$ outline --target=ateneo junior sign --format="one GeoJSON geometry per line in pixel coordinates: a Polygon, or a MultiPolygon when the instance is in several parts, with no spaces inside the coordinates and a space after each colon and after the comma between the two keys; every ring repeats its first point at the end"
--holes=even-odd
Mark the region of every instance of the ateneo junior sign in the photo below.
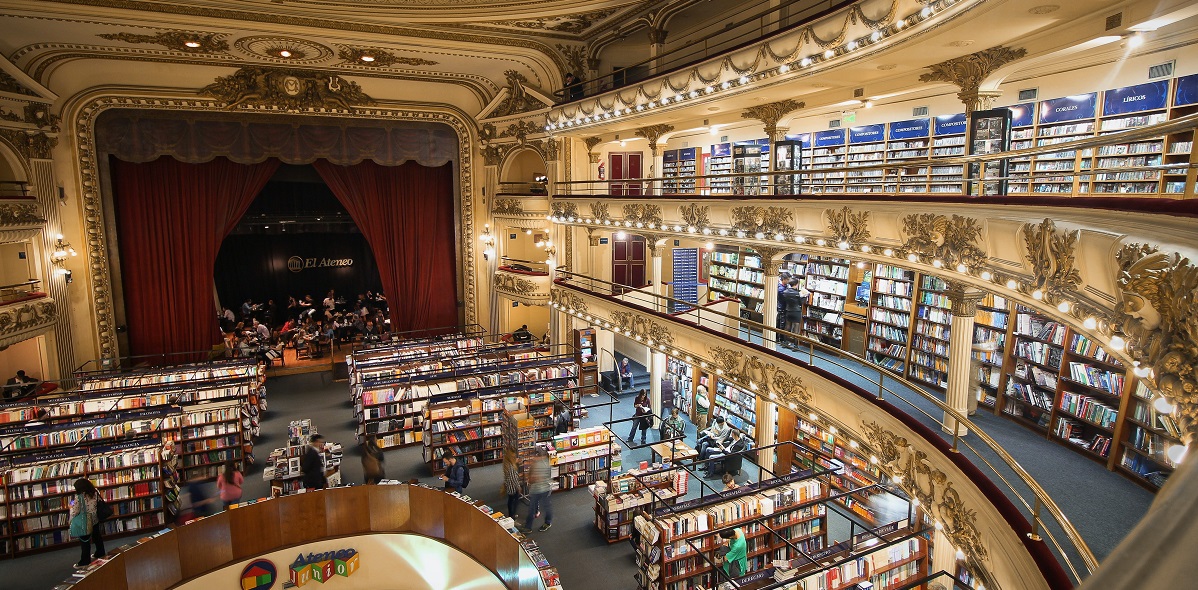
{"type": "Polygon", "coordinates": [[[356,572],[360,566],[359,555],[355,549],[342,549],[342,550],[319,553],[300,554],[290,566],[290,582],[285,586],[292,587],[303,586],[312,580],[323,584],[335,575],[347,577],[356,572]]]}
{"type": "Polygon", "coordinates": [[[327,258],[305,258],[297,256],[292,256],[287,261],[287,268],[292,272],[297,273],[307,269],[338,267],[349,267],[354,263],[352,258],[337,259],[327,258]]]}

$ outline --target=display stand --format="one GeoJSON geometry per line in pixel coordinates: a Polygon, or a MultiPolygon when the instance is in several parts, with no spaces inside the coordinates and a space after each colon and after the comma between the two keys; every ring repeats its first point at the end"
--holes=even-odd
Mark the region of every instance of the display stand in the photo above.
{"type": "MultiPolygon", "coordinates": [[[[271,452],[263,469],[263,479],[270,483],[272,498],[297,493],[303,489],[301,463],[310,435],[318,433],[317,429],[310,419],[289,422],[289,446],[275,449],[271,452]]],[[[329,487],[340,485],[341,481],[340,466],[343,450],[340,444],[326,441],[323,455],[329,487]]]]}
{"type": "Polygon", "coordinates": [[[675,502],[677,498],[685,496],[687,492],[688,475],[685,471],[675,468],[659,469],[632,469],[627,473],[614,477],[608,482],[599,482],[588,487],[595,500],[595,526],[610,544],[627,539],[631,536],[633,517],[637,511],[675,502]]]}

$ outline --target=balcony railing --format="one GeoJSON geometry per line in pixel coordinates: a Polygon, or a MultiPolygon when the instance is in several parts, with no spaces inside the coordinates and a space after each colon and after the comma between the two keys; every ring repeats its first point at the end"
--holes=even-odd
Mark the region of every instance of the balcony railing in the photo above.
{"type": "Polygon", "coordinates": [[[922,158],[887,162],[803,167],[799,170],[751,170],[737,173],[684,175],[644,178],[556,182],[556,197],[636,197],[647,196],[669,198],[784,198],[900,196],[906,198],[973,195],[982,198],[1089,197],[1114,199],[1132,197],[1170,199],[1193,197],[1196,193],[1192,145],[1181,144],[1185,151],[1174,151],[1164,142],[1169,135],[1198,130],[1198,114],[1190,114],[1162,123],[1063,142],[984,155],[950,156],[922,158]],[[1161,141],[1161,156],[1188,156],[1185,162],[1168,162],[1115,166],[1095,166],[1095,161],[1132,143],[1161,141]],[[1076,154],[1056,162],[1071,162],[1066,169],[1036,169],[1031,165],[1033,158],[1064,153],[1076,154]],[[1005,160],[1010,164],[1027,164],[1029,169],[1009,172],[1005,175],[986,174],[986,164],[1005,160]],[[1007,182],[1007,194],[988,194],[990,189],[1001,181],[1007,182]],[[966,173],[976,169],[971,178],[966,173]]]}
{"type": "MultiPolygon", "coordinates": [[[[1097,567],[1098,560],[1081,535],[1048,493],[1006,449],[964,414],[955,410],[914,382],[878,369],[865,359],[804,336],[713,309],[669,297],[640,291],[636,303],[620,301],[625,286],[607,281],[569,272],[559,272],[558,285],[638,308],[655,307],[664,311],[673,303],[691,308],[684,316],[664,316],[678,322],[701,327],[755,344],[766,342],[797,342],[797,364],[832,370],[868,386],[862,390],[899,407],[908,414],[925,423],[950,433],[952,449],[962,453],[1017,505],[1021,507],[1036,533],[1043,533],[1052,551],[1065,566],[1075,582],[1080,582],[1097,567]],[[959,437],[954,422],[967,429],[972,439],[959,437]]],[[[557,306],[569,314],[572,310],[557,306]]]]}
{"type": "Polygon", "coordinates": [[[30,192],[28,183],[20,181],[0,181],[0,199],[28,199],[33,197],[30,192]]]}

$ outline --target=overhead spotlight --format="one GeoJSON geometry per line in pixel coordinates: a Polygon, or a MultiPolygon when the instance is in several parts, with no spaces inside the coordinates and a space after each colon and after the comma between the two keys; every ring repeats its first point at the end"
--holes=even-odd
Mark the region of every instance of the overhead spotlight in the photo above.
{"type": "Polygon", "coordinates": [[[375,61],[375,57],[371,55],[367,55],[363,54],[365,55],[360,56],[360,60],[367,63],[371,63],[375,61]]]}
{"type": "Polygon", "coordinates": [[[620,230],[621,231],[617,231],[615,235],[616,239],[622,240],[625,239],[626,235],[624,231],[620,230]]]}
{"type": "Polygon", "coordinates": [[[826,245],[826,241],[824,239],[820,238],[821,239],[817,239],[816,243],[817,245],[822,247],[826,245]]]}
{"type": "Polygon", "coordinates": [[[921,18],[927,18],[932,15],[933,10],[932,10],[931,6],[925,6],[920,13],[921,18]]]}
{"type": "Polygon", "coordinates": [[[854,50],[858,47],[856,41],[851,41],[846,45],[846,49],[850,51],[854,50]]]}
{"type": "Polygon", "coordinates": [[[726,81],[721,84],[721,89],[726,89],[730,88],[731,84],[730,82],[726,81]]]}
{"type": "Polygon", "coordinates": [[[979,275],[982,279],[987,281],[991,280],[993,275],[988,271],[984,271],[979,275]]]}
{"type": "Polygon", "coordinates": [[[863,101],[863,107],[867,109],[869,109],[873,107],[873,102],[870,100],[867,100],[863,101]]]}
{"type": "Polygon", "coordinates": [[[911,262],[916,262],[918,261],[918,257],[915,253],[912,253],[908,254],[907,259],[911,262]]]}
{"type": "Polygon", "coordinates": [[[880,31],[875,30],[870,36],[870,40],[875,42],[879,40],[882,36],[880,31]]]}
{"type": "Polygon", "coordinates": [[[745,76],[741,76],[738,81],[741,85],[746,84],[750,81],[748,77],[745,76]]]}
{"type": "Polygon", "coordinates": [[[968,268],[966,265],[962,264],[958,264],[956,267],[957,272],[962,273],[966,273],[968,272],[968,268]]]}
{"type": "Polygon", "coordinates": [[[1033,299],[1039,300],[1043,299],[1044,294],[1042,290],[1041,289],[1037,289],[1033,291],[1031,295],[1033,299]]]}
{"type": "Polygon", "coordinates": [[[863,253],[867,253],[871,252],[871,247],[868,245],[862,245],[861,249],[863,253]]]}
{"type": "Polygon", "coordinates": [[[844,250],[848,250],[850,246],[849,242],[842,241],[837,244],[837,245],[839,249],[844,250]]]}
{"type": "Polygon", "coordinates": [[[785,64],[781,64],[778,69],[779,73],[786,73],[790,70],[789,65],[785,64]]]}
{"type": "Polygon", "coordinates": [[[934,259],[936,260],[933,260],[932,265],[936,268],[941,268],[943,265],[942,261],[938,259],[934,259]]]}
{"type": "Polygon", "coordinates": [[[1145,41],[1144,35],[1139,32],[1135,32],[1127,38],[1127,46],[1133,49],[1137,48],[1143,45],[1145,41]]]}
{"type": "Polygon", "coordinates": [[[1058,304],[1057,308],[1060,312],[1064,313],[1068,313],[1071,308],[1071,304],[1067,301],[1063,301],[1058,304]]]}
{"type": "Polygon", "coordinates": [[[201,43],[194,41],[189,40],[189,41],[184,42],[184,45],[189,48],[199,48],[201,45],[201,43]]]}
{"type": "Polygon", "coordinates": [[[1097,326],[1097,322],[1094,317],[1090,316],[1083,320],[1083,327],[1087,329],[1094,330],[1097,326]]]}
{"type": "Polygon", "coordinates": [[[1014,290],[1017,288],[1018,284],[1014,279],[1009,279],[1006,283],[1006,285],[1007,289],[1014,290]]]}
{"type": "Polygon", "coordinates": [[[801,244],[805,242],[805,238],[802,236],[795,236],[794,241],[799,244],[801,244]]]}
{"type": "Polygon", "coordinates": [[[705,88],[705,92],[709,94],[713,93],[715,89],[711,86],[710,85],[705,88]]]}

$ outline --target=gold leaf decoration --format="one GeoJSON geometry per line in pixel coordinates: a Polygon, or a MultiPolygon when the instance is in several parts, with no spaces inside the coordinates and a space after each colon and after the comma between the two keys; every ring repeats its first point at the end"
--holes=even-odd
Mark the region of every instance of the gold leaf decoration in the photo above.
{"type": "Polygon", "coordinates": [[[1043,290],[1050,303],[1062,296],[1075,291],[1081,282],[1080,272],[1075,267],[1075,250],[1080,237],[1080,230],[1066,231],[1058,231],[1053,220],[1047,218],[1039,224],[1025,224],[1022,231],[1028,259],[1033,271],[1033,288],[1043,290]]]}
{"type": "Polygon", "coordinates": [[[521,201],[519,199],[511,198],[500,198],[495,200],[493,209],[493,213],[498,214],[519,214],[524,212],[521,201]]]}
{"type": "Polygon", "coordinates": [[[623,206],[624,221],[628,221],[634,223],[641,223],[647,226],[650,224],[658,225],[662,224],[661,209],[659,205],[635,203],[637,204],[627,204],[623,206]]]}
{"type": "Polygon", "coordinates": [[[733,229],[745,232],[750,235],[761,233],[768,235],[779,234],[790,234],[794,228],[793,214],[788,208],[772,206],[767,208],[758,206],[743,206],[731,208],[731,224],[733,229]]]}
{"type": "Polygon", "coordinates": [[[825,210],[828,221],[828,228],[836,243],[847,243],[853,246],[859,246],[865,243],[871,235],[868,227],[869,211],[854,212],[846,206],[839,210],[825,210]]]}
{"type": "Polygon", "coordinates": [[[224,52],[229,49],[228,42],[222,39],[223,35],[215,33],[196,33],[176,31],[168,31],[151,35],[128,33],[104,33],[97,36],[109,40],[114,40],[134,44],[157,44],[172,50],[190,53],[199,53],[208,54],[224,52]]]}
{"type": "Polygon", "coordinates": [[[374,47],[343,46],[339,48],[338,57],[345,63],[369,67],[384,68],[394,65],[420,66],[427,65],[436,65],[440,62],[425,59],[397,55],[393,52],[385,49],[374,47]]]}
{"type": "Polygon", "coordinates": [[[243,106],[272,108],[291,112],[321,109],[351,111],[357,106],[374,105],[374,100],[363,92],[357,83],[343,79],[335,73],[289,68],[244,67],[231,75],[219,77],[211,84],[201,89],[198,93],[226,102],[228,110],[243,106]]]}
{"type": "Polygon", "coordinates": [[[949,217],[938,214],[923,213],[906,215],[903,220],[906,238],[902,246],[897,249],[901,255],[914,254],[924,257],[941,260],[951,266],[962,264],[972,267],[979,266],[986,262],[988,256],[978,245],[982,231],[982,225],[976,219],[957,215],[949,217]]]}
{"type": "Polygon", "coordinates": [[[579,215],[578,209],[576,204],[572,202],[566,202],[556,201],[551,204],[551,215],[555,217],[559,217],[567,219],[577,219],[579,215]]]}
{"type": "Polygon", "coordinates": [[[683,220],[689,227],[700,228],[708,227],[711,223],[708,216],[709,206],[700,206],[694,203],[680,207],[680,212],[683,220]]]}

